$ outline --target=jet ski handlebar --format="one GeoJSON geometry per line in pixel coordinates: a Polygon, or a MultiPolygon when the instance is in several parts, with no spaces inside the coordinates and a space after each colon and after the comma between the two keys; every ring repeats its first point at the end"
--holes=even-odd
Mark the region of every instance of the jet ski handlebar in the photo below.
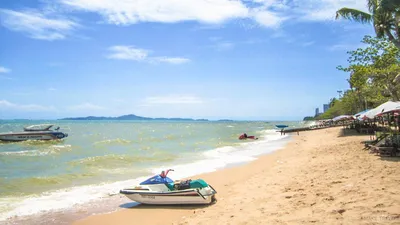
{"type": "Polygon", "coordinates": [[[165,171],[162,171],[160,175],[160,176],[164,178],[168,176],[166,175],[171,171],[175,171],[173,169],[169,169],[165,171]]]}

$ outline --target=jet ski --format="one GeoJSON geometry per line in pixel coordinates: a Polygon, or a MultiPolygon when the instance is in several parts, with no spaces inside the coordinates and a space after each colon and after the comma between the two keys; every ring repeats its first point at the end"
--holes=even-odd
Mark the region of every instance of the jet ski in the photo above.
{"type": "Polygon", "coordinates": [[[249,136],[245,133],[239,136],[239,140],[249,139],[253,139],[257,140],[258,138],[254,136],[249,136]]]}
{"type": "Polygon", "coordinates": [[[138,185],[134,187],[120,190],[120,194],[124,195],[133,201],[145,204],[164,205],[183,204],[181,205],[190,204],[209,204],[215,201],[215,195],[217,192],[213,187],[201,179],[192,180],[174,181],[167,176],[167,173],[174,170],[169,169],[142,182],[138,185]]]}

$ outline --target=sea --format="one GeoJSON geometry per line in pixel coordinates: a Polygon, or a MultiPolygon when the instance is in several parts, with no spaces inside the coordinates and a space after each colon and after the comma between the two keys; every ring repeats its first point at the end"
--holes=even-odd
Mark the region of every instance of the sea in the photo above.
{"type": "MultiPolygon", "coordinates": [[[[261,155],[270,153],[282,147],[291,138],[287,135],[281,135],[274,126],[278,124],[285,124],[291,127],[299,127],[304,126],[303,122],[266,121],[159,121],[74,121],[0,120],[0,132],[22,131],[23,127],[36,124],[54,124],[60,127],[60,131],[68,133],[68,137],[62,140],[48,141],[0,142],[0,224],[20,218],[55,212],[65,212],[78,206],[88,211],[93,203],[118,195],[120,189],[133,186],[153,175],[167,169],[175,169],[168,175],[173,179],[179,179],[253,161],[261,155]],[[237,140],[242,133],[258,136],[259,140],[237,140]]],[[[112,208],[118,209],[118,203],[115,207],[108,205],[112,208]]]]}

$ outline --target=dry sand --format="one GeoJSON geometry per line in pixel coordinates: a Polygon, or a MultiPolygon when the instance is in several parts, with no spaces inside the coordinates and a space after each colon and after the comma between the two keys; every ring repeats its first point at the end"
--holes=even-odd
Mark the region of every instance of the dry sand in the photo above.
{"type": "Polygon", "coordinates": [[[399,158],[383,158],[370,154],[364,150],[360,141],[369,139],[369,136],[360,136],[350,133],[343,135],[343,131],[338,127],[307,132],[302,132],[297,136],[284,148],[248,164],[194,177],[192,179],[201,177],[211,184],[218,191],[217,198],[217,203],[207,207],[185,207],[181,206],[169,207],[139,206],[107,214],[91,216],[73,224],[77,225],[163,224],[315,224],[400,224],[400,165],[399,158]]]}

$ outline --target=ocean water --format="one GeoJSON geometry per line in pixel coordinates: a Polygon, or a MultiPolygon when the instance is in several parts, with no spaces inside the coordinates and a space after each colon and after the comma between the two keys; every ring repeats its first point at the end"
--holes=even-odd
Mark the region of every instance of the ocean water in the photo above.
{"type": "MultiPolygon", "coordinates": [[[[206,172],[211,172],[228,166],[255,160],[258,155],[269,153],[283,146],[289,136],[282,136],[273,128],[278,122],[212,122],[150,121],[0,121],[0,132],[21,131],[27,125],[46,123],[55,123],[61,127],[61,131],[68,133],[69,137],[59,141],[48,141],[0,142],[0,222],[15,216],[27,216],[50,211],[58,211],[116,194],[122,189],[133,185],[162,170],[170,168],[176,170],[170,174],[172,179],[178,179],[206,172]],[[238,140],[238,136],[243,132],[260,138],[257,140],[238,140]]],[[[279,122],[294,127],[302,126],[302,122],[279,122]]]]}

